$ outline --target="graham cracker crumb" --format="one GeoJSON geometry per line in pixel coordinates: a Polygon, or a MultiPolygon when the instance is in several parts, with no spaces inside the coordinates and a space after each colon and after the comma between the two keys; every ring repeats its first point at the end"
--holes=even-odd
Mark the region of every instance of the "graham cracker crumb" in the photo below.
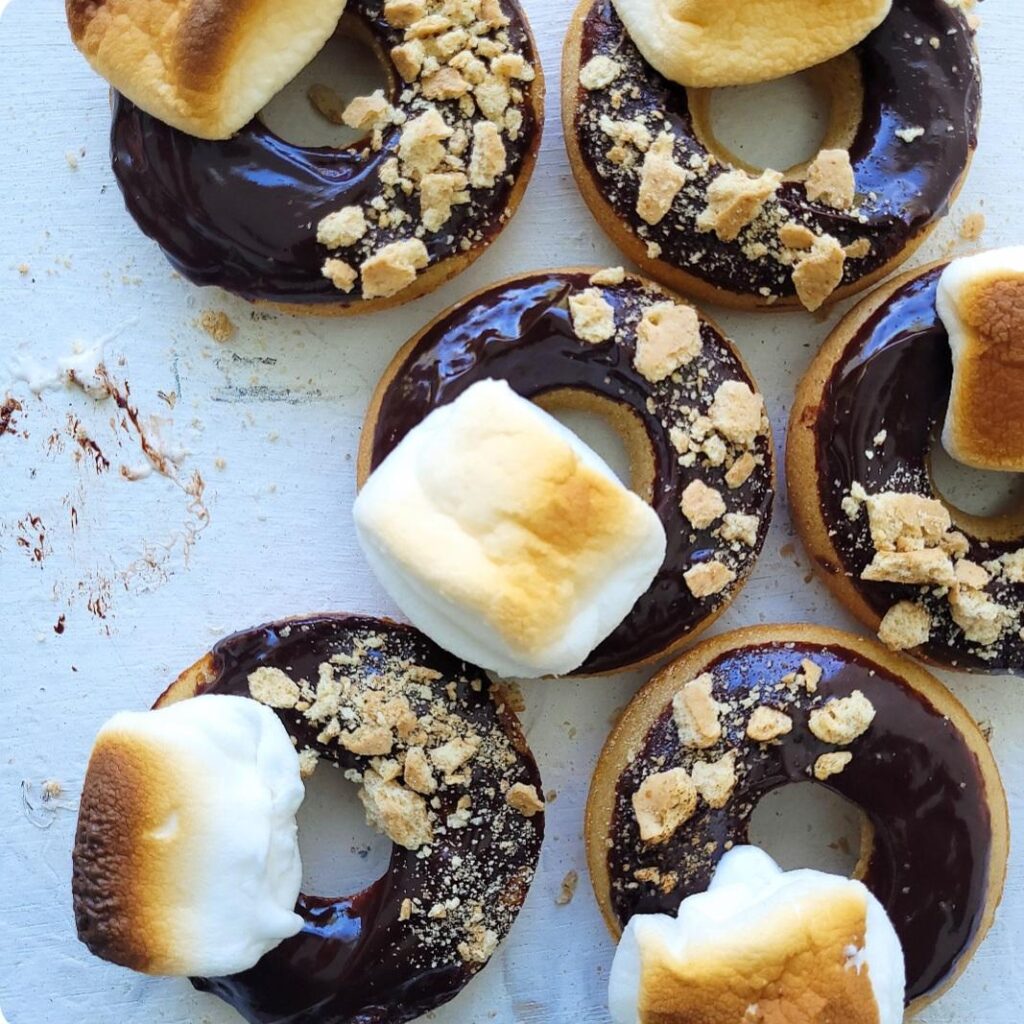
{"type": "Polygon", "coordinates": [[[358,272],[349,264],[343,260],[334,258],[326,259],[322,268],[322,275],[331,281],[334,286],[345,293],[351,292],[358,278],[358,272]]]}
{"type": "Polygon", "coordinates": [[[813,770],[814,776],[818,781],[824,781],[831,777],[842,773],[852,760],[854,756],[849,752],[831,752],[821,755],[816,759],[813,770]]]}
{"type": "Polygon", "coordinates": [[[409,287],[416,279],[417,271],[426,267],[429,261],[426,247],[420,239],[408,239],[386,245],[362,264],[360,271],[363,283],[364,298],[389,297],[409,287]]]}
{"type": "Polygon", "coordinates": [[[247,676],[250,695],[259,702],[273,708],[284,709],[294,708],[300,697],[300,688],[292,679],[279,669],[261,665],[247,676]]]}
{"type": "Polygon", "coordinates": [[[847,746],[866,732],[872,723],[876,713],[874,707],[861,691],[856,690],[848,697],[830,700],[824,707],[813,710],[809,716],[809,727],[813,735],[824,742],[839,746],[847,746]]]}
{"type": "Polygon", "coordinates": [[[834,237],[826,234],[817,238],[810,251],[799,259],[795,265],[792,276],[798,297],[807,310],[813,312],[820,308],[838,287],[842,279],[846,256],[844,249],[834,237]]]}
{"type": "Polygon", "coordinates": [[[848,151],[840,149],[821,150],[808,168],[806,182],[807,196],[812,201],[821,201],[835,209],[846,210],[852,207],[856,192],[854,175],[848,151]]]}
{"type": "Polygon", "coordinates": [[[684,573],[684,579],[691,593],[698,599],[708,597],[721,592],[729,584],[735,580],[736,576],[735,572],[717,560],[712,560],[695,565],[684,573]]]}
{"type": "Polygon", "coordinates": [[[321,83],[315,83],[307,90],[307,97],[312,107],[328,122],[337,125],[344,124],[343,114],[344,110],[344,102],[340,96],[333,88],[321,83]]]}
{"type": "Polygon", "coordinates": [[[752,713],[746,727],[746,735],[751,739],[760,743],[767,743],[791,732],[793,727],[792,719],[786,714],[774,708],[759,705],[752,713]]]}
{"type": "Polygon", "coordinates": [[[758,178],[753,178],[743,170],[732,170],[719,175],[708,188],[708,206],[699,215],[696,222],[698,231],[705,232],[713,231],[721,241],[734,241],[742,230],[756,219],[766,203],[776,192],[782,181],[782,174],[772,170],[765,170],[758,178]]]}
{"type": "Polygon", "coordinates": [[[505,172],[507,164],[506,148],[498,129],[490,120],[475,123],[473,131],[473,146],[470,164],[470,184],[476,188],[492,188],[498,176],[505,172]]]}
{"type": "Polygon", "coordinates": [[[674,141],[671,132],[662,132],[650,147],[646,154],[642,168],[639,192],[637,202],[637,214],[649,224],[657,224],[664,218],[687,179],[687,173],[674,160],[674,141]]]}
{"type": "Polygon", "coordinates": [[[763,398],[752,390],[746,383],[739,381],[725,381],[716,391],[709,415],[714,428],[727,439],[740,447],[750,448],[759,435],[766,430],[763,398]]]}
{"type": "Polygon", "coordinates": [[[579,878],[577,870],[570,870],[564,877],[561,883],[560,890],[554,901],[556,905],[563,906],[568,905],[572,900],[575,894],[579,878]]]}
{"type": "Polygon", "coordinates": [[[634,362],[636,369],[647,379],[653,383],[658,383],[700,355],[703,345],[701,337],[699,316],[693,307],[672,302],[659,302],[646,309],[637,328],[636,352],[634,362]]]}
{"type": "Polygon", "coordinates": [[[692,766],[692,779],[699,796],[712,808],[719,809],[725,806],[731,797],[736,783],[735,761],[736,755],[734,751],[730,751],[714,762],[697,762],[692,766]]]}
{"type": "Polygon", "coordinates": [[[681,509],[683,514],[695,529],[706,529],[725,513],[726,506],[719,491],[698,480],[694,480],[684,489],[681,499],[681,509]]]}
{"type": "Polygon", "coordinates": [[[928,642],[930,638],[932,626],[931,616],[924,607],[914,601],[901,601],[889,608],[882,620],[878,632],[878,637],[883,644],[893,650],[908,650],[928,642]]]}
{"type": "Polygon", "coordinates": [[[200,317],[200,327],[214,340],[222,344],[231,339],[237,332],[236,326],[226,312],[208,309],[203,311],[200,317]]]}
{"type": "Polygon", "coordinates": [[[595,286],[616,286],[623,283],[625,279],[625,272],[623,267],[619,266],[600,270],[591,275],[589,283],[595,286]]]}
{"type": "Polygon", "coordinates": [[[410,850],[416,850],[432,841],[433,833],[424,798],[394,781],[385,781],[375,770],[367,769],[363,774],[363,784],[359,791],[360,798],[364,805],[368,824],[380,830],[398,845],[410,850]]]}
{"type": "Polygon", "coordinates": [[[697,804],[697,791],[688,773],[683,768],[675,768],[668,771],[654,774],[646,778],[632,797],[632,803],[642,841],[657,844],[667,841],[683,823],[693,815],[697,804]]]}
{"type": "Polygon", "coordinates": [[[342,116],[344,124],[352,128],[362,130],[370,130],[388,121],[392,113],[391,107],[384,95],[383,90],[378,90],[369,96],[357,97],[352,100],[345,109],[342,116]]]}
{"type": "Polygon", "coordinates": [[[731,489],[736,489],[742,486],[749,478],[756,468],[757,464],[756,460],[752,454],[745,452],[732,465],[725,475],[726,484],[731,489]]]}
{"type": "Polygon", "coordinates": [[[317,233],[318,242],[330,249],[339,249],[353,244],[361,239],[366,233],[368,226],[361,206],[349,205],[328,215],[319,222],[317,233]]]}
{"type": "Polygon", "coordinates": [[[615,335],[615,323],[614,308],[603,296],[602,292],[596,288],[590,288],[570,296],[568,300],[573,329],[581,340],[597,344],[608,340],[615,335]]]}
{"type": "Polygon", "coordinates": [[[780,242],[786,247],[799,250],[805,250],[811,248],[817,236],[806,226],[788,220],[779,229],[778,234],[780,242]]]}
{"type": "Polygon", "coordinates": [[[613,59],[604,55],[599,55],[594,57],[580,69],[579,78],[580,86],[589,91],[604,89],[617,79],[622,71],[621,65],[613,59]]]}
{"type": "Polygon", "coordinates": [[[760,522],[760,517],[756,515],[739,513],[726,513],[723,518],[723,525],[720,532],[721,538],[728,542],[737,542],[752,548],[756,545],[760,522]]]}
{"type": "Polygon", "coordinates": [[[507,791],[506,798],[509,805],[526,817],[531,817],[544,810],[544,803],[533,786],[520,783],[516,783],[507,791]]]}
{"type": "Polygon", "coordinates": [[[686,684],[674,696],[672,702],[673,716],[677,729],[680,743],[685,747],[696,749],[705,749],[715,745],[723,735],[720,717],[721,707],[712,695],[713,679],[711,673],[705,673],[686,684]]]}

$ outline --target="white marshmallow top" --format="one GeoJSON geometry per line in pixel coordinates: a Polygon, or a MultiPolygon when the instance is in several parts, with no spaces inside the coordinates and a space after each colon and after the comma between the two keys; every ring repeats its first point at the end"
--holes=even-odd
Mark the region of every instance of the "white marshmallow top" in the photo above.
{"type": "Polygon", "coordinates": [[[666,533],[655,511],[624,486],[601,458],[553,417],[513,392],[506,383],[487,379],[472,386],[452,403],[437,409],[414,427],[368,479],[353,507],[357,535],[372,570],[411,622],[442,647],[472,663],[506,676],[534,677],[570,673],[623,620],[653,580],[665,557],[666,533]]]}
{"type": "MultiPolygon", "coordinates": [[[[119,922],[148,973],[202,976],[229,975],[252,967],[265,953],[302,929],[302,920],[294,911],[302,876],[295,815],[304,797],[297,754],[281,722],[270,709],[248,698],[207,694],[155,711],[117,714],[99,732],[87,782],[101,798],[106,794],[127,820],[98,819],[93,825],[117,832],[104,837],[108,868],[116,868],[114,901],[123,920],[119,922]],[[131,778],[130,793],[118,792],[118,781],[131,778]]],[[[104,863],[78,865],[102,879],[104,863]]]]}
{"type": "Polygon", "coordinates": [[[668,915],[636,915],[627,924],[616,952],[609,980],[609,1007],[614,1024],[640,1024],[638,1008],[643,980],[643,950],[664,949],[673,962],[684,963],[688,957],[705,956],[739,936],[757,936],[765,950],[764,959],[770,961],[773,931],[766,922],[779,920],[778,914],[811,900],[826,913],[828,897],[853,890],[867,898],[867,923],[864,948],[847,950],[846,969],[859,972],[866,966],[876,1005],[879,1024],[901,1024],[904,1013],[904,957],[898,937],[882,905],[860,882],[813,870],[782,871],[769,855],[754,846],[736,847],[723,856],[707,891],[684,899],[675,918],[668,915]]]}

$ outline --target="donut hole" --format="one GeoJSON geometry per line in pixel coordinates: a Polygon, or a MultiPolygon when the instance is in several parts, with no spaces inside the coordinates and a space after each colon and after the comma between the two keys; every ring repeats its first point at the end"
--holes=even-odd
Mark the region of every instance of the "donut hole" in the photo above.
{"type": "Polygon", "coordinates": [[[341,149],[355,146],[369,136],[370,131],[351,128],[339,122],[341,113],[351,100],[381,90],[393,101],[395,84],[384,55],[372,39],[364,23],[357,16],[345,15],[336,32],[313,60],[279,93],[263,109],[257,116],[269,130],[292,145],[314,148],[325,147],[341,149]]]}
{"type": "Polygon", "coordinates": [[[535,402],[579,437],[605,460],[621,482],[649,503],[653,501],[655,462],[653,448],[641,421],[625,407],[606,398],[569,389],[559,389],[538,397],[535,402]]]}
{"type": "Polygon", "coordinates": [[[309,894],[332,895],[353,894],[373,883],[386,872],[392,848],[391,841],[368,825],[354,784],[344,778],[342,771],[334,763],[321,761],[313,776],[305,782],[306,796],[297,816],[303,869],[302,891],[309,894]]]}
{"type": "Polygon", "coordinates": [[[954,521],[963,529],[982,539],[1006,539],[1018,536],[1024,529],[1024,475],[975,469],[958,462],[951,457],[939,441],[935,441],[928,456],[928,467],[933,489],[948,508],[954,521]]]}
{"type": "Polygon", "coordinates": [[[765,794],[754,809],[749,823],[749,841],[772,856],[786,870],[807,868],[856,878],[861,860],[866,861],[871,830],[866,817],[857,806],[833,790],[809,782],[784,785],[765,794]]]}
{"type": "Polygon", "coordinates": [[[756,175],[769,168],[783,171],[787,177],[798,178],[821,149],[850,148],[860,120],[863,96],[858,62],[848,54],[819,67],[780,79],[748,86],[689,91],[689,101],[696,136],[721,163],[744,169],[756,175]]]}

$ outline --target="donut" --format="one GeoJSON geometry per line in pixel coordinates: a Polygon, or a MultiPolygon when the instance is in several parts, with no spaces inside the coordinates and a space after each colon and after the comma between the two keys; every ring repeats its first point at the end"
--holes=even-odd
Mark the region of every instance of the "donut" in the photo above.
{"type": "Polygon", "coordinates": [[[218,694],[252,697],[273,707],[294,742],[306,774],[320,762],[339,768],[359,786],[368,819],[392,838],[394,847],[386,874],[361,892],[336,898],[300,894],[296,909],[304,928],[268,953],[251,969],[228,977],[192,979],[195,988],[218,995],[250,1022],[401,1024],[451,1000],[487,962],[514,922],[533,879],[544,834],[540,776],[515,717],[484,674],[447,654],[410,627],[367,617],[324,615],[267,624],[226,638],[176,680],[157,702],[159,708],[199,695],[218,694]]]}
{"type": "Polygon", "coordinates": [[[567,269],[533,273],[489,286],[441,314],[400,350],[375,389],[361,433],[357,465],[359,487],[416,424],[476,383],[490,378],[504,381],[517,393],[549,410],[581,410],[601,415],[619,432],[630,460],[633,490],[653,506],[665,529],[668,553],[653,582],[626,617],[573,674],[604,674],[636,666],[671,652],[715,620],[724,611],[753,568],[769,527],[774,493],[774,461],[770,427],[757,386],[741,358],[716,325],[698,311],[652,283],[618,269],[567,269]]]}
{"type": "MultiPolygon", "coordinates": [[[[930,457],[943,423],[951,395],[952,359],[947,330],[935,307],[943,263],[915,270],[886,284],[856,306],[833,330],[799,384],[791,414],[787,447],[787,473],[793,518],[816,569],[842,604],[892,648],[907,650],[935,665],[962,671],[1018,675],[1024,668],[1021,609],[1024,604],[1024,517],[1018,512],[987,517],[968,514],[953,506],[935,488],[930,457]]],[[[996,408],[1009,409],[1006,396],[989,389],[984,399],[996,408]]]]}
{"type": "MultiPolygon", "coordinates": [[[[812,160],[780,172],[749,167],[714,138],[710,117],[710,93],[663,78],[644,58],[609,0],[583,0],[572,21],[563,52],[562,107],[567,149],[575,178],[589,208],[611,239],[651,277],[699,301],[740,308],[784,309],[801,306],[813,310],[852,295],[886,276],[915,251],[948,208],[963,181],[976,146],[980,101],[980,78],[971,19],[958,7],[941,0],[894,0],[887,18],[854,49],[807,72],[813,85],[830,99],[830,115],[820,153],[812,160]]],[[[620,10],[644,7],[635,0],[619,0],[620,10]]]]}
{"type": "Polygon", "coordinates": [[[906,999],[911,1014],[936,997],[963,971],[993,921],[1002,894],[1008,851],[1008,810],[998,770],[985,739],[966,709],[930,673],[872,641],[810,624],[743,628],[702,642],[652,678],[627,706],[599,757],[587,805],[586,836],[590,874],[605,921],[615,936],[635,914],[675,913],[684,898],[706,890],[720,860],[729,849],[746,844],[752,812],[763,796],[785,785],[811,781],[853,802],[866,818],[856,876],[881,903],[898,933],[906,963],[906,999]]]}
{"type": "MultiPolygon", "coordinates": [[[[192,119],[185,130],[168,124],[156,87],[145,88],[93,58],[94,66],[128,93],[113,96],[112,165],[130,215],[184,277],[198,285],[215,285],[246,299],[293,313],[351,314],[382,309],[426,294],[471,264],[496,237],[518,207],[537,158],[543,121],[543,74],[526,18],[516,0],[351,0],[339,30],[366,41],[378,55],[390,81],[389,93],[352,99],[342,114],[347,125],[368,131],[366,140],[345,148],[297,146],[279,138],[251,113],[230,137],[200,138],[192,119]]],[[[109,39],[117,46],[116,30],[97,14],[70,18],[74,37],[88,55],[109,39]]],[[[212,85],[190,81],[189,47],[202,48],[185,37],[173,83],[212,90],[212,85]]],[[[219,30],[230,37],[240,33],[228,14],[211,15],[219,30]]],[[[286,25],[277,32],[283,50],[294,59],[286,25]]],[[[177,0],[177,6],[191,10],[207,6],[198,0],[177,0]]],[[[70,7],[102,11],[104,6],[69,0],[70,7]]],[[[163,41],[144,38],[135,45],[157,47],[163,41]]],[[[285,59],[276,51],[264,57],[268,64],[285,59]]],[[[296,74],[311,54],[290,64],[296,74]]],[[[136,59],[125,44],[123,62],[136,59]]]]}

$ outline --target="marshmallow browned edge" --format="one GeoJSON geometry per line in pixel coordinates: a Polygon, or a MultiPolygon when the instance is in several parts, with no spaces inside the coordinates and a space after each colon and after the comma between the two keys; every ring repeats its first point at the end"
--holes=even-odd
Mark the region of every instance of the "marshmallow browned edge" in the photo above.
{"type": "Polygon", "coordinates": [[[66,0],[66,16],[74,43],[98,73],[136,105],[162,121],[189,134],[206,139],[225,139],[241,128],[315,56],[336,30],[347,0],[251,0],[245,4],[228,0],[66,0]]]}
{"type": "Polygon", "coordinates": [[[942,437],[943,446],[954,459],[973,468],[1010,472],[1024,472],[1024,246],[997,249],[952,261],[942,274],[937,287],[936,308],[948,333],[953,361],[952,387],[942,437]]]}
{"type": "Polygon", "coordinates": [[[756,847],[742,846],[725,853],[708,890],[685,899],[676,917],[660,914],[635,916],[623,934],[610,975],[609,1000],[614,1024],[761,1024],[772,1021],[833,1021],[845,1024],[902,1024],[905,986],[904,960],[898,937],[883,908],[860,882],[812,870],[782,871],[766,853],[756,847]]]}
{"type": "Polygon", "coordinates": [[[303,797],[298,755],[275,713],[249,698],[214,695],[176,703],[165,693],[167,706],[155,711],[119,713],[102,727],[94,745],[82,791],[73,859],[72,894],[79,938],[98,957],[145,974],[176,976],[221,976],[248,969],[271,949],[300,930],[304,922],[294,911],[302,877],[295,816],[303,797]]]}
{"type": "Polygon", "coordinates": [[[892,0],[743,0],[734,3],[723,0],[612,0],[617,12],[640,53],[659,73],[687,87],[706,88],[749,84],[782,78],[824,62],[852,49],[888,16],[892,0]]]}

